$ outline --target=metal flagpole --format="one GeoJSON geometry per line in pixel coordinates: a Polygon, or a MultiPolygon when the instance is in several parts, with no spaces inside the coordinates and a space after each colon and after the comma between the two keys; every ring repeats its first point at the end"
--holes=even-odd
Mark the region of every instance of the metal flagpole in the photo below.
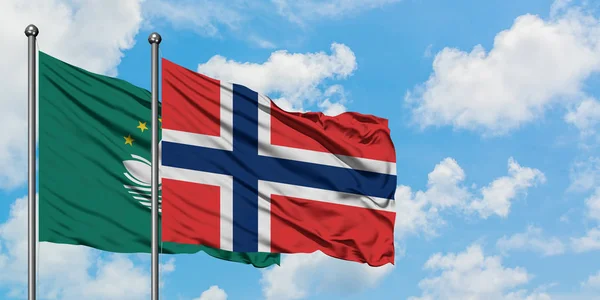
{"type": "Polygon", "coordinates": [[[158,53],[159,45],[162,39],[158,33],[151,33],[148,40],[151,45],[151,82],[152,104],[152,118],[151,122],[152,136],[151,153],[152,157],[151,180],[151,203],[152,225],[151,262],[151,300],[159,300],[158,286],[159,282],[158,241],[159,237],[158,230],[158,177],[159,173],[158,158],[158,132],[159,128],[158,117],[158,53]]]}
{"type": "Polygon", "coordinates": [[[36,38],[39,32],[38,28],[33,24],[26,26],[25,33],[28,39],[28,300],[36,300],[36,243],[37,242],[36,197],[36,104],[36,38]]]}

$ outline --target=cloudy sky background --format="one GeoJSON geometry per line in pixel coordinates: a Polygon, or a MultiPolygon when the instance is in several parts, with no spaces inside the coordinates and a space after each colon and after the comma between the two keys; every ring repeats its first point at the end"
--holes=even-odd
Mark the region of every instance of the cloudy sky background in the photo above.
{"type": "MultiPolygon", "coordinates": [[[[397,153],[398,174],[396,235],[397,265],[375,268],[329,258],[319,254],[283,256],[282,266],[262,270],[217,260],[203,254],[161,257],[161,299],[265,299],[269,300],[318,299],[600,299],[600,99],[600,4],[594,1],[544,0],[519,1],[371,0],[242,1],[186,0],[77,0],[7,0],[0,2],[0,91],[0,112],[0,299],[24,298],[26,289],[26,133],[26,39],[22,30],[31,22],[40,27],[39,50],[91,71],[121,78],[149,89],[150,53],[147,37],[153,30],[162,33],[161,55],[181,65],[217,78],[242,84],[273,97],[284,109],[337,114],[347,110],[388,117],[397,153]]],[[[39,295],[44,299],[149,299],[149,255],[113,255],[88,248],[42,243],[40,249],[39,295]]]]}

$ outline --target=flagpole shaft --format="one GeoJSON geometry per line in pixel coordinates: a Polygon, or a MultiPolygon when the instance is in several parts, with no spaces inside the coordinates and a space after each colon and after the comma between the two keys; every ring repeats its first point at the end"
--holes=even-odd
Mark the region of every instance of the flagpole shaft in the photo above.
{"type": "Polygon", "coordinates": [[[158,186],[159,182],[158,149],[158,132],[159,128],[158,115],[158,55],[159,45],[161,41],[161,36],[157,33],[153,33],[149,36],[148,40],[151,45],[151,82],[152,104],[152,118],[151,125],[152,133],[151,150],[152,160],[151,189],[152,187],[151,196],[152,230],[151,257],[151,300],[159,300],[159,270],[158,243],[159,239],[158,220],[158,186]]]}
{"type": "Polygon", "coordinates": [[[37,125],[36,118],[36,40],[39,30],[35,25],[31,24],[25,28],[25,34],[28,39],[28,300],[36,300],[36,245],[37,241],[36,198],[36,129],[37,125]]]}

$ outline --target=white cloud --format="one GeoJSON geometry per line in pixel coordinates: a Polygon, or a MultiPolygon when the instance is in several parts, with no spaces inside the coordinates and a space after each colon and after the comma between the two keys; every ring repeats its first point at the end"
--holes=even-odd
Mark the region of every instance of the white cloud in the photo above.
{"type": "MultiPolygon", "coordinates": [[[[579,253],[584,252],[592,251],[596,251],[600,250],[600,227],[596,227],[588,230],[585,236],[571,238],[571,246],[575,252],[579,253]]],[[[594,192],[584,201],[586,209],[586,216],[591,220],[596,221],[599,226],[600,224],[600,188],[597,187],[594,192]]]]}
{"type": "Polygon", "coordinates": [[[227,300],[228,297],[225,291],[217,286],[211,286],[210,288],[202,293],[199,298],[195,298],[194,300],[227,300]]]}
{"type": "Polygon", "coordinates": [[[594,73],[600,71],[600,21],[578,9],[566,9],[559,3],[554,6],[554,14],[549,20],[544,20],[537,16],[527,14],[517,17],[512,27],[497,34],[494,40],[493,48],[487,53],[481,45],[476,45],[470,53],[453,48],[445,48],[436,55],[433,64],[433,72],[427,82],[418,86],[406,95],[405,100],[412,106],[414,121],[422,127],[441,125],[450,125],[455,128],[478,131],[486,135],[504,134],[538,118],[553,104],[567,104],[584,99],[582,88],[585,81],[594,73]]]}
{"type": "Polygon", "coordinates": [[[250,41],[259,47],[265,49],[272,49],[277,47],[274,43],[270,41],[255,35],[251,35],[249,38],[249,42],[250,41]]]}
{"type": "Polygon", "coordinates": [[[371,0],[367,1],[361,0],[306,0],[302,1],[286,0],[272,0],[280,14],[286,17],[291,21],[302,25],[306,21],[321,18],[338,18],[347,15],[356,13],[360,11],[383,7],[385,5],[398,2],[401,0],[371,0]]]}
{"type": "MultiPolygon", "coordinates": [[[[549,294],[545,292],[534,292],[530,294],[525,290],[520,290],[518,291],[509,293],[502,298],[504,300],[550,300],[552,299],[559,300],[549,294]]],[[[568,299],[572,300],[576,299],[570,298],[568,299]]]]}
{"type": "Polygon", "coordinates": [[[423,54],[424,57],[427,58],[431,57],[433,54],[432,52],[433,44],[429,44],[426,48],[423,54]]]}
{"type": "Polygon", "coordinates": [[[512,290],[529,282],[533,276],[521,267],[510,268],[502,265],[501,256],[485,256],[480,245],[474,243],[463,252],[457,254],[451,253],[444,255],[440,253],[432,255],[424,265],[425,269],[436,273],[436,275],[420,280],[419,285],[423,292],[420,297],[411,297],[410,300],[448,299],[446,300],[461,299],[515,299],[551,299],[544,293],[535,292],[530,294],[523,290],[516,291],[512,290]]]}
{"type": "Polygon", "coordinates": [[[343,86],[339,85],[335,85],[328,87],[324,94],[327,98],[317,105],[322,110],[325,115],[331,116],[335,116],[345,112],[346,108],[344,105],[347,101],[343,86]]]}
{"type": "MultiPolygon", "coordinates": [[[[295,110],[303,110],[305,105],[323,103],[332,96],[339,93],[339,88],[330,89],[336,86],[323,87],[325,80],[330,79],[336,80],[348,78],[357,68],[356,58],[351,49],[344,44],[332,43],[331,48],[331,55],[322,52],[312,53],[290,53],[283,50],[273,52],[266,62],[261,64],[257,63],[243,63],[228,59],[219,55],[214,56],[205,63],[198,66],[198,72],[222,80],[244,85],[260,93],[271,96],[278,95],[281,100],[276,102],[291,107],[295,110]],[[327,88],[324,93],[321,88],[327,88]]],[[[331,102],[328,106],[334,105],[331,102]]],[[[339,107],[335,109],[339,111],[339,107]]]]}
{"type": "Polygon", "coordinates": [[[322,109],[324,114],[330,116],[335,116],[345,112],[346,111],[346,107],[342,104],[338,102],[339,103],[331,103],[328,98],[321,103],[317,106],[322,109]]]}
{"type": "Polygon", "coordinates": [[[390,264],[380,267],[371,267],[366,264],[345,261],[329,257],[319,252],[309,254],[282,255],[281,265],[262,271],[261,282],[263,286],[263,293],[266,300],[286,300],[303,299],[314,293],[326,292],[344,295],[348,293],[356,293],[375,286],[388,274],[395,268],[390,264]]]}
{"type": "Polygon", "coordinates": [[[443,208],[463,205],[469,195],[468,190],[464,187],[460,186],[460,184],[465,178],[465,174],[463,170],[453,158],[447,158],[438,164],[437,164],[432,172],[428,174],[428,189],[425,194],[432,205],[439,208],[443,208]]]}
{"type": "Polygon", "coordinates": [[[526,250],[538,252],[544,256],[550,256],[562,254],[565,252],[565,246],[562,241],[555,237],[548,238],[544,237],[541,229],[533,226],[528,226],[526,232],[514,234],[510,237],[504,236],[497,241],[496,245],[499,250],[503,252],[518,250],[526,250]]]}
{"type": "Polygon", "coordinates": [[[588,191],[600,185],[600,157],[590,157],[585,160],[581,160],[577,161],[571,166],[570,173],[570,177],[571,183],[568,189],[569,191],[573,191],[582,192],[588,191]]]}
{"type": "Polygon", "coordinates": [[[258,36],[251,25],[266,21],[269,26],[274,22],[282,23],[279,18],[272,18],[282,16],[289,21],[302,26],[306,25],[305,21],[320,19],[326,19],[337,18],[362,11],[381,7],[401,0],[371,0],[367,1],[355,0],[316,0],[293,1],[283,0],[261,1],[233,0],[224,1],[210,0],[145,0],[143,7],[145,17],[152,22],[146,22],[145,26],[152,27],[161,21],[166,21],[176,29],[187,29],[204,36],[223,38],[225,32],[229,31],[235,35],[261,48],[268,49],[277,48],[274,43],[262,37],[258,36]]]}
{"type": "MultiPolygon", "coordinates": [[[[61,286],[63,287],[55,290],[59,296],[62,291],[62,299],[146,299],[149,295],[149,290],[150,282],[148,273],[139,266],[135,266],[131,260],[121,255],[115,255],[107,261],[98,258],[97,267],[98,271],[94,274],[90,274],[78,280],[63,283],[62,280],[55,282],[56,286],[61,286]]],[[[80,271],[86,271],[79,266],[73,266],[76,268],[81,268],[80,271]]]]}
{"type": "Polygon", "coordinates": [[[12,188],[25,182],[26,177],[27,97],[27,44],[24,30],[26,25],[33,22],[41,30],[38,39],[39,49],[58,58],[94,72],[115,75],[117,66],[123,55],[123,51],[132,47],[142,20],[140,0],[124,1],[117,0],[97,1],[37,0],[23,2],[19,0],[2,0],[0,4],[0,38],[4,44],[12,46],[0,48],[0,55],[3,61],[0,71],[0,88],[3,92],[0,102],[3,111],[0,126],[3,130],[3,135],[0,141],[0,188],[12,188]]]}
{"type": "MultiPolygon", "coordinates": [[[[401,240],[408,235],[414,233],[421,231],[428,236],[434,236],[437,234],[436,230],[445,223],[443,219],[439,217],[438,209],[430,204],[429,199],[425,196],[413,196],[410,187],[406,186],[398,186],[396,190],[395,198],[397,210],[396,214],[395,229],[396,239],[401,240]]],[[[418,191],[416,195],[426,195],[427,192],[418,191]]]]}
{"type": "Polygon", "coordinates": [[[302,108],[296,107],[292,102],[285,98],[281,97],[282,98],[272,99],[278,107],[285,111],[290,112],[307,112],[302,108]]]}
{"type": "Polygon", "coordinates": [[[187,29],[192,30],[199,34],[209,36],[218,36],[220,33],[219,26],[225,26],[230,29],[235,29],[240,27],[246,20],[240,12],[244,9],[242,1],[228,1],[226,5],[224,2],[209,0],[190,0],[176,1],[154,0],[147,0],[143,7],[144,11],[144,15],[156,22],[163,19],[167,21],[176,29],[187,29]]]}
{"type": "Polygon", "coordinates": [[[554,17],[555,16],[563,12],[569,8],[571,4],[572,0],[555,0],[551,6],[550,11],[550,15],[554,17]]]}
{"type": "Polygon", "coordinates": [[[600,271],[599,271],[594,275],[590,275],[587,280],[581,283],[582,287],[586,288],[595,289],[599,289],[600,291],[600,271]]]}
{"type": "Polygon", "coordinates": [[[598,221],[600,224],[600,187],[596,189],[594,194],[593,194],[585,200],[585,204],[587,209],[587,216],[591,219],[598,221]]]}
{"type": "Polygon", "coordinates": [[[168,261],[159,265],[159,273],[171,273],[175,271],[175,260],[174,258],[170,258],[168,261]]]}
{"type": "Polygon", "coordinates": [[[580,103],[578,105],[574,110],[572,110],[565,115],[565,122],[572,124],[578,128],[583,136],[586,137],[593,135],[596,131],[597,124],[600,124],[600,102],[592,98],[588,98],[580,103]]]}
{"type": "Polygon", "coordinates": [[[600,250],[600,228],[595,228],[588,230],[585,236],[577,238],[571,238],[571,244],[574,251],[578,253],[591,251],[600,250]]]}
{"type": "Polygon", "coordinates": [[[428,235],[436,235],[436,229],[445,223],[439,215],[442,210],[454,209],[466,213],[464,214],[477,213],[482,218],[487,218],[491,215],[497,215],[501,217],[508,217],[512,203],[519,193],[525,194],[526,190],[538,183],[544,182],[544,176],[542,172],[536,169],[521,166],[511,157],[508,161],[508,176],[499,177],[486,186],[479,190],[480,197],[464,184],[465,172],[453,158],[444,158],[428,176],[427,190],[423,191],[411,192],[411,188],[407,186],[398,186],[396,193],[397,216],[396,221],[396,236],[400,239],[409,234],[421,231],[428,235]]]}
{"type": "Polygon", "coordinates": [[[409,233],[421,231],[428,235],[436,235],[436,228],[444,224],[444,220],[438,217],[439,211],[445,209],[453,207],[463,207],[470,196],[468,189],[460,184],[465,178],[464,172],[455,160],[451,158],[446,158],[435,166],[434,170],[428,174],[427,190],[412,193],[411,188],[407,186],[400,186],[397,188],[395,198],[397,209],[395,228],[396,238],[401,239],[409,233]]]}
{"type": "MultiPolygon", "coordinates": [[[[330,116],[335,116],[340,114],[346,112],[345,104],[347,103],[346,94],[342,85],[336,84],[328,87],[322,95],[324,98],[317,105],[323,114],[330,116]]],[[[273,100],[279,108],[289,112],[307,112],[304,107],[302,103],[295,105],[297,101],[291,102],[289,98],[281,97],[273,100]]]]}
{"type": "Polygon", "coordinates": [[[483,197],[470,203],[470,209],[478,212],[482,218],[486,218],[493,214],[503,217],[507,217],[510,211],[511,201],[517,194],[521,192],[525,193],[527,189],[540,183],[545,183],[545,175],[539,170],[521,166],[511,157],[508,162],[508,170],[509,176],[504,176],[495,180],[489,185],[483,188],[481,191],[483,197]]]}
{"type": "MultiPolygon", "coordinates": [[[[150,275],[146,266],[137,266],[127,255],[119,254],[101,255],[101,252],[88,247],[48,243],[44,242],[39,244],[38,251],[38,290],[41,298],[61,299],[65,300],[74,299],[104,299],[121,300],[148,299],[150,291],[150,275]]],[[[9,218],[6,222],[0,225],[0,278],[0,287],[5,287],[9,289],[12,296],[18,297],[25,296],[27,284],[27,198],[19,198],[11,206],[9,218]]],[[[174,260],[170,259],[166,264],[161,265],[161,278],[174,270],[174,260]]]]}

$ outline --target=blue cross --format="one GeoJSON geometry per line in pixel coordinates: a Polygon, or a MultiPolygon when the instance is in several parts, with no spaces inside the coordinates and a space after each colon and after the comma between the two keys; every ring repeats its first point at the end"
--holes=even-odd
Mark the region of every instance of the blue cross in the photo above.
{"type": "Polygon", "coordinates": [[[243,86],[233,84],[233,151],[221,150],[162,141],[162,165],[228,175],[233,177],[233,252],[258,252],[258,180],[262,180],[337,191],[393,199],[396,186],[396,176],[317,164],[258,155],[258,97],[257,93],[243,86]]]}

